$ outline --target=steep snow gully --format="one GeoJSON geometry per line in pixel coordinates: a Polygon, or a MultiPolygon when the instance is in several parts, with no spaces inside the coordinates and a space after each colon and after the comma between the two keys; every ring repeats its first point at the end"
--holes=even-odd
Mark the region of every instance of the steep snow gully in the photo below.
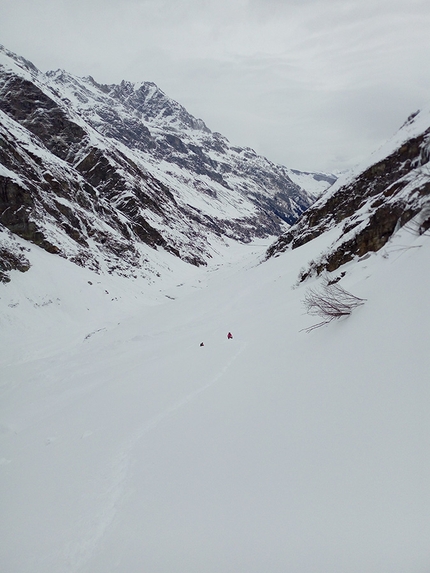
{"type": "Polygon", "coordinates": [[[367,301],[349,317],[307,334],[299,331],[313,323],[304,313],[302,301],[307,288],[318,287],[319,278],[297,284],[300,269],[331,243],[330,233],[260,265],[266,245],[231,245],[208,269],[194,268],[165,253],[166,272],[150,284],[109,275],[98,275],[30,245],[27,253],[33,265],[26,274],[15,271],[11,283],[0,285],[0,394],[1,570],[7,573],[182,573],[328,573],[426,573],[430,566],[430,505],[429,410],[430,402],[428,336],[429,238],[400,231],[379,253],[345,265],[342,286],[367,301]]]}

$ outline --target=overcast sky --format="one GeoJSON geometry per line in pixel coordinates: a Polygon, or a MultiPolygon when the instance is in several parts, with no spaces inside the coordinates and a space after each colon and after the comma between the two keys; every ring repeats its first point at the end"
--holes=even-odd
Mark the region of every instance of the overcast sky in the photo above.
{"type": "Polygon", "coordinates": [[[42,71],[61,68],[80,76],[92,75],[100,83],[116,83],[123,79],[134,81],[153,81],[168,95],[181,103],[194,115],[203,119],[210,129],[221,132],[233,143],[251,147],[275,162],[303,170],[339,170],[352,166],[366,157],[396,131],[409,115],[430,100],[430,0],[0,0],[0,44],[30,60],[42,71]]]}

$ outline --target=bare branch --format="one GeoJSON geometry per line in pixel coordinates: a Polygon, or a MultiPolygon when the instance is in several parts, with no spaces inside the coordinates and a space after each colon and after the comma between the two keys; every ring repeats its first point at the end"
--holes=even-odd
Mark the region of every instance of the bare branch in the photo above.
{"type": "Polygon", "coordinates": [[[330,282],[326,276],[321,290],[309,289],[305,296],[303,303],[306,311],[309,315],[322,317],[323,321],[303,330],[310,332],[315,329],[325,325],[335,319],[350,315],[353,309],[364,304],[365,299],[360,298],[347,291],[337,283],[330,282]]]}

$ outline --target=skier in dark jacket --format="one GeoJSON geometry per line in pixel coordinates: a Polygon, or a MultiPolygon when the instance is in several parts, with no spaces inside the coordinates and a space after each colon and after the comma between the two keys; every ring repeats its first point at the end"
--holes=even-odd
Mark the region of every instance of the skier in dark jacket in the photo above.
{"type": "Polygon", "coordinates": [[[229,339],[233,339],[233,336],[231,332],[228,332],[227,338],[229,339]]]}

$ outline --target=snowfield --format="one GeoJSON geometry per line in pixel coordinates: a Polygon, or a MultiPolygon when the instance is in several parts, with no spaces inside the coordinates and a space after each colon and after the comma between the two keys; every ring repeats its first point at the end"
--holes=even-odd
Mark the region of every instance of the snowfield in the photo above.
{"type": "Polygon", "coordinates": [[[319,288],[317,279],[297,286],[299,270],[331,243],[330,233],[260,265],[267,244],[231,245],[207,269],[195,268],[159,251],[164,270],[147,282],[94,273],[34,247],[26,254],[34,266],[26,273],[12,272],[12,283],[0,285],[0,538],[0,570],[5,573],[425,573],[430,572],[430,375],[429,328],[430,240],[401,231],[377,254],[343,267],[342,287],[367,301],[350,316],[307,334],[302,330],[318,321],[304,314],[302,302],[309,287],[319,288]]]}

